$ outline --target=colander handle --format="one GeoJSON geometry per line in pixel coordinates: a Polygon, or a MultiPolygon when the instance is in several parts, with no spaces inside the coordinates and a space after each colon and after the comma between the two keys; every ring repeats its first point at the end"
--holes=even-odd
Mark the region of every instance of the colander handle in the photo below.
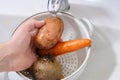
{"type": "Polygon", "coordinates": [[[93,26],[91,22],[86,18],[81,18],[81,20],[84,24],[90,35],[91,37],[93,33],[93,26]]]}

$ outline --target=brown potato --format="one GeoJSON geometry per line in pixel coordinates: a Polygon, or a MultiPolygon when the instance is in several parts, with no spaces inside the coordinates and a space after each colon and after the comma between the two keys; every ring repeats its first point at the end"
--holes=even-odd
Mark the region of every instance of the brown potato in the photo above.
{"type": "Polygon", "coordinates": [[[64,26],[63,22],[60,18],[53,16],[49,17],[45,19],[45,24],[39,31],[35,39],[35,45],[40,49],[48,49],[52,47],[57,43],[61,36],[63,31],[64,26]]]}
{"type": "Polygon", "coordinates": [[[55,59],[51,57],[50,59],[50,57],[46,58],[47,57],[43,57],[41,58],[40,58],[34,63],[32,67],[33,67],[32,74],[33,72],[33,78],[34,76],[35,80],[59,80],[63,77],[62,74],[62,67],[60,63],[55,59]]]}

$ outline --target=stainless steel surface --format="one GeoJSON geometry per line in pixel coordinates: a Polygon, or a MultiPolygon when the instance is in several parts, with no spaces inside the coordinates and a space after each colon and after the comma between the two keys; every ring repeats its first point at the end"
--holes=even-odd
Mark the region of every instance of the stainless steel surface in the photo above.
{"type": "Polygon", "coordinates": [[[53,13],[54,14],[55,14],[60,11],[68,11],[70,7],[69,2],[68,4],[68,0],[48,0],[47,8],[49,12],[53,13]]]}

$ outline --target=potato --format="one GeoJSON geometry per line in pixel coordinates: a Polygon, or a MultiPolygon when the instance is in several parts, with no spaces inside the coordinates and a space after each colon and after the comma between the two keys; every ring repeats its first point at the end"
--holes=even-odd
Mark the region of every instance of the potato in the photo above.
{"type": "Polygon", "coordinates": [[[62,67],[60,63],[55,59],[51,58],[41,57],[43,58],[40,58],[34,63],[32,67],[33,67],[32,73],[34,78],[36,79],[34,80],[59,80],[63,77],[62,74],[62,67]]]}
{"type": "Polygon", "coordinates": [[[35,45],[40,49],[48,49],[53,47],[59,40],[62,34],[64,27],[63,21],[59,18],[55,16],[52,16],[45,19],[45,24],[39,31],[35,39],[35,45]]]}

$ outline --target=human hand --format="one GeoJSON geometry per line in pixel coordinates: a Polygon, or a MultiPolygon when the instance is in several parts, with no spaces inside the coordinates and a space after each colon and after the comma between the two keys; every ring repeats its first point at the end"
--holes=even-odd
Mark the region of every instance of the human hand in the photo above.
{"type": "Polygon", "coordinates": [[[11,49],[9,49],[12,53],[11,52],[10,56],[11,54],[9,63],[10,65],[10,70],[13,71],[18,71],[23,70],[28,68],[32,65],[35,60],[36,62],[37,57],[35,53],[35,48],[33,42],[35,36],[38,30],[38,28],[39,30],[41,26],[42,27],[45,23],[44,21],[30,20],[26,22],[21,25],[20,25],[11,38],[8,42],[9,48],[11,49]]]}

